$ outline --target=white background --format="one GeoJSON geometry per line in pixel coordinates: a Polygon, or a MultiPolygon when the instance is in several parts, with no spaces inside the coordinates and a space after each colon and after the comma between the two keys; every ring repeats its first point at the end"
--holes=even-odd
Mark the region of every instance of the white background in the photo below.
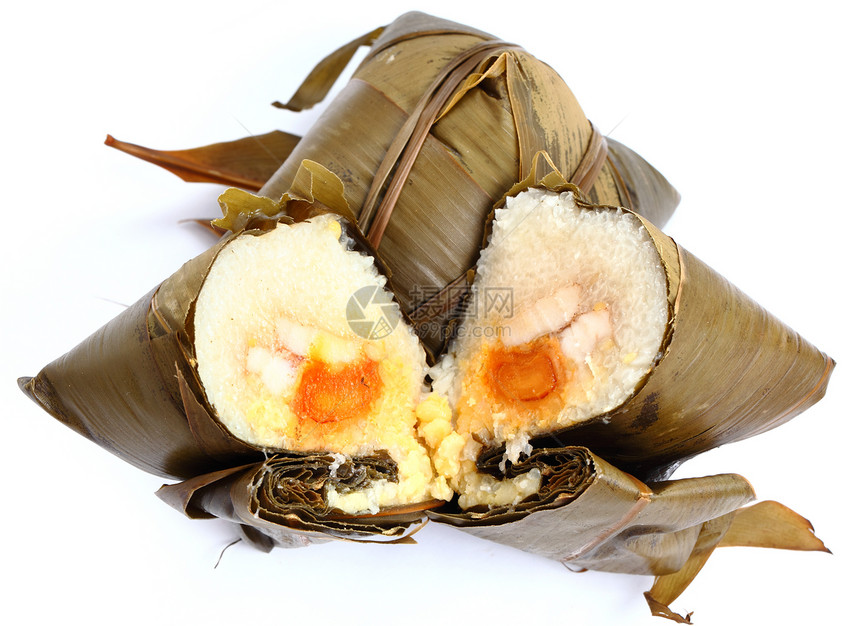
{"type": "Polygon", "coordinates": [[[856,294],[858,102],[856,88],[858,18],[836,3],[701,3],[525,2],[519,12],[501,0],[493,10],[460,1],[397,3],[317,2],[298,9],[279,2],[185,3],[155,0],[137,5],[107,2],[35,3],[4,10],[2,117],[2,346],[0,467],[4,537],[0,568],[11,579],[0,585],[0,623],[43,623],[85,618],[90,624],[299,623],[308,618],[357,623],[552,622],[567,624],[654,624],[641,597],[651,578],[595,573],[573,574],[551,561],[478,540],[443,526],[423,529],[417,546],[326,545],[265,555],[243,545],[231,547],[215,570],[220,550],[236,537],[227,522],[186,520],[152,495],[162,481],[128,466],[48,417],[21,394],[14,383],[64,352],[207,246],[209,238],[180,219],[216,215],[218,186],[185,184],[171,174],[102,146],[104,134],[162,149],[185,148],[280,128],[301,134],[321,108],[298,115],[268,107],[271,101],[286,98],[319,58],[348,40],[415,8],[469,24],[521,45],[558,70],[599,128],[643,154],[680,190],[683,200],[666,231],[838,361],[828,394],[819,404],[781,429],[701,456],[682,467],[678,477],[737,471],[752,481],[761,499],[778,499],[811,519],[834,555],[735,549],[719,550],[674,608],[693,612],[697,625],[847,623],[856,615],[856,495],[858,356],[856,294]]]}

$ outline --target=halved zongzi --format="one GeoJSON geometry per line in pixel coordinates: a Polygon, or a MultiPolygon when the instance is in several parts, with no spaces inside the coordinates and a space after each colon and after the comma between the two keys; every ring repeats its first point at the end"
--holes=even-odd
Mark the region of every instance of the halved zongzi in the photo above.
{"type": "Polygon", "coordinates": [[[336,215],[322,215],[294,224],[279,224],[266,233],[240,235],[227,244],[214,260],[197,298],[193,317],[196,366],[204,392],[220,421],[239,440],[265,449],[304,452],[327,451],[353,458],[385,451],[398,468],[397,481],[379,479],[360,492],[345,495],[333,490],[328,494],[329,505],[351,513],[451,496],[446,483],[436,478],[428,454],[417,439],[415,424],[425,371],[425,354],[414,333],[402,320],[396,303],[385,289],[385,278],[375,269],[373,257],[348,249],[350,239],[336,215]]]}
{"type": "Polygon", "coordinates": [[[834,363],[641,217],[624,209],[586,205],[571,191],[527,190],[507,199],[507,205],[495,212],[491,235],[478,263],[470,303],[450,351],[434,371],[434,389],[450,397],[457,431],[467,438],[473,462],[479,449],[505,446],[514,463],[534,438],[586,445],[622,466],[641,470],[644,475],[710,448],[767,430],[793,417],[822,396],[834,363]]]}
{"type": "MultiPolygon", "coordinates": [[[[129,309],[63,357],[46,366],[36,377],[20,381],[25,392],[61,421],[127,461],[155,474],[190,481],[195,489],[210,479],[221,484],[236,478],[240,468],[257,468],[280,498],[269,499],[277,514],[292,519],[284,533],[321,533],[329,520],[334,535],[364,538],[368,536],[395,537],[421,518],[420,509],[453,495],[444,477],[439,476],[418,431],[424,401],[425,353],[386,287],[386,280],[350,223],[319,200],[329,196],[333,209],[339,209],[339,182],[323,169],[308,163],[293,193],[279,204],[233,190],[222,195],[227,223],[235,232],[184,266],[129,309]],[[379,522],[356,517],[380,513],[394,511],[379,522]]],[[[180,508],[193,505],[179,496],[180,508]]],[[[278,531],[276,541],[289,543],[278,531]]]]}

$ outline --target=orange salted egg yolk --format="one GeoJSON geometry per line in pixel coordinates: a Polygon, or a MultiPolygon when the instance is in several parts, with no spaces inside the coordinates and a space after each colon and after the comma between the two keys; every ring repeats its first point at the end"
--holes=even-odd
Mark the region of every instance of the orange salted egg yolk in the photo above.
{"type": "Polygon", "coordinates": [[[498,348],[491,351],[488,360],[489,385],[499,394],[507,399],[519,402],[531,402],[543,399],[553,392],[562,381],[560,369],[556,365],[558,349],[554,342],[538,341],[526,345],[509,348],[498,348]]]}
{"type": "Polygon", "coordinates": [[[342,365],[333,366],[320,360],[311,360],[303,369],[296,394],[293,401],[293,410],[300,418],[309,419],[322,424],[363,416],[368,413],[373,403],[380,395],[382,386],[377,363],[367,357],[342,365]]]}

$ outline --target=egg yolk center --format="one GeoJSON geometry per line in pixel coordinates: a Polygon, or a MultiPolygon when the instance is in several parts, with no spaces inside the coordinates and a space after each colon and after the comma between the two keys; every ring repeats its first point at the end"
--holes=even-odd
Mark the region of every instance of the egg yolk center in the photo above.
{"type": "Polygon", "coordinates": [[[560,376],[556,368],[552,345],[545,342],[511,348],[500,348],[492,351],[489,357],[488,366],[490,382],[501,395],[511,400],[522,402],[530,402],[543,399],[553,392],[560,383],[560,376]]]}
{"type": "Polygon", "coordinates": [[[337,366],[333,366],[322,361],[312,360],[303,369],[293,404],[293,411],[301,418],[309,419],[321,424],[365,416],[381,392],[381,381],[378,370],[378,363],[368,358],[337,366]]]}

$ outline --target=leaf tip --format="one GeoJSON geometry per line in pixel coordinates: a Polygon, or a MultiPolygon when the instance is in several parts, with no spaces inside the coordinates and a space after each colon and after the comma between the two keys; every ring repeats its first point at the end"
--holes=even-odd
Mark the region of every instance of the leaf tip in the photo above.
{"type": "Polygon", "coordinates": [[[276,108],[289,110],[295,112],[300,112],[303,110],[302,107],[297,106],[292,103],[292,101],[285,103],[278,101],[273,101],[270,105],[276,108]]]}
{"type": "Polygon", "coordinates": [[[654,617],[661,617],[680,624],[694,624],[691,620],[693,612],[690,612],[685,615],[680,615],[669,608],[667,603],[662,602],[654,597],[650,592],[644,592],[644,596],[654,617]]]}
{"type": "Polygon", "coordinates": [[[33,377],[26,376],[24,377],[20,377],[17,379],[17,383],[20,389],[26,394],[30,395],[31,382],[33,379],[33,377]]]}

